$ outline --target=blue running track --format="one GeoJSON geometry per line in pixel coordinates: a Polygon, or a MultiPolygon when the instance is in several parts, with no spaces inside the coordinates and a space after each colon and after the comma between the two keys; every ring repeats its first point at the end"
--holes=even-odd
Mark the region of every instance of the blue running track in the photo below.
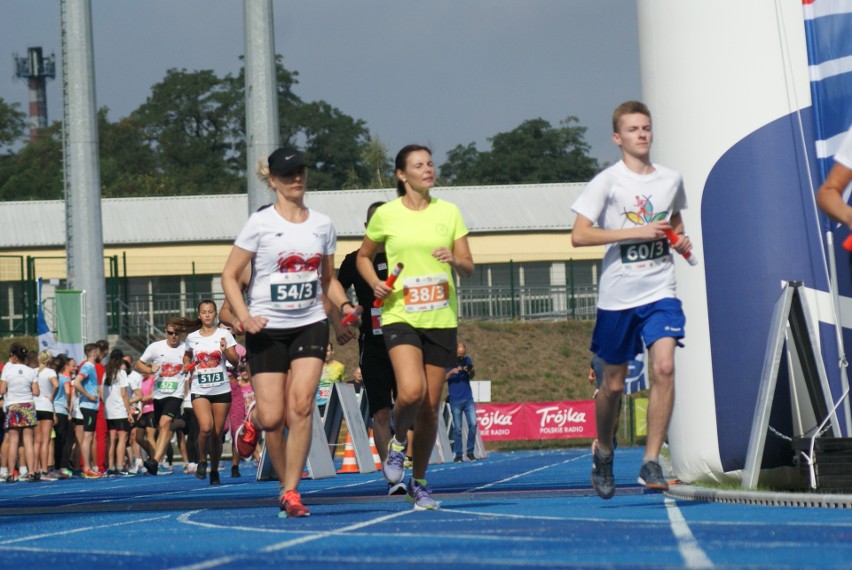
{"type": "Polygon", "coordinates": [[[0,559],[2,568],[130,568],[135,569],[282,568],[488,568],[649,567],[852,568],[852,509],[757,506],[683,501],[660,494],[645,494],[635,481],[641,459],[641,449],[620,448],[616,455],[617,494],[610,502],[599,499],[589,485],[590,455],[586,450],[492,453],[485,461],[432,465],[428,482],[443,504],[439,511],[414,511],[404,497],[386,497],[386,485],[378,474],[347,474],[324,480],[304,480],[300,491],[313,516],[302,519],[278,518],[277,482],[255,482],[243,467],[243,478],[233,479],[224,470],[220,488],[189,475],[149,476],[0,485],[0,559]]]}

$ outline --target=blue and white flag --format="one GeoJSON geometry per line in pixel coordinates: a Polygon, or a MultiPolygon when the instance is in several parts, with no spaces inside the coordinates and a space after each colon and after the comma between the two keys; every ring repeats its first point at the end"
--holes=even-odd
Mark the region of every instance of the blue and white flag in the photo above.
{"type": "Polygon", "coordinates": [[[833,157],[839,148],[841,140],[852,123],[852,49],[852,0],[802,0],[807,47],[808,69],[814,114],[815,147],[818,164],[819,184],[825,179],[833,164],[833,157]]]}
{"type": "Polygon", "coordinates": [[[53,354],[57,353],[56,341],[50,329],[47,324],[44,314],[42,302],[42,278],[39,277],[37,284],[38,305],[37,316],[37,331],[39,350],[48,350],[53,354]]]}
{"type": "Polygon", "coordinates": [[[632,360],[628,362],[628,368],[625,380],[625,394],[630,394],[649,389],[648,377],[645,364],[646,360],[646,354],[644,352],[639,354],[632,360]]]}

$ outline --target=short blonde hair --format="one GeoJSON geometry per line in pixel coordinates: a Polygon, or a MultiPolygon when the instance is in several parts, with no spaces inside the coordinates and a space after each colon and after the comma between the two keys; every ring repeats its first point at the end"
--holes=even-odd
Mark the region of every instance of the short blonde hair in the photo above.
{"type": "Polygon", "coordinates": [[[43,350],[38,353],[37,358],[38,363],[39,367],[39,371],[40,371],[47,367],[53,358],[52,353],[48,350],[43,350]]]}
{"type": "Polygon", "coordinates": [[[614,111],[612,117],[613,134],[618,132],[620,118],[621,119],[625,115],[638,113],[646,116],[651,120],[651,114],[648,108],[644,103],[637,101],[628,101],[619,105],[614,111]]]}

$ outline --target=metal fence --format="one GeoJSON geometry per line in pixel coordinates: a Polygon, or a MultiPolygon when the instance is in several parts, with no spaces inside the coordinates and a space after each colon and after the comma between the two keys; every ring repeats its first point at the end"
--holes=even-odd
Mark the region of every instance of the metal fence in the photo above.
{"type": "Polygon", "coordinates": [[[564,286],[470,287],[464,287],[457,290],[459,302],[459,315],[461,319],[504,320],[539,320],[564,318],[581,319],[594,319],[596,314],[597,286],[564,286]]]}
{"type": "MultiPolygon", "coordinates": [[[[460,319],[497,320],[540,320],[566,318],[579,319],[594,319],[597,299],[597,286],[508,286],[504,287],[464,287],[458,289],[460,319]]],[[[197,303],[201,300],[196,294],[175,294],[130,295],[123,299],[109,299],[108,304],[117,309],[110,311],[108,323],[111,332],[115,332],[124,337],[146,339],[150,340],[161,335],[167,319],[174,316],[195,316],[197,303]]],[[[222,294],[204,296],[215,300],[220,306],[224,298],[222,294]]]]}
{"type": "MultiPolygon", "coordinates": [[[[141,350],[153,341],[164,337],[163,330],[168,319],[175,316],[186,316],[191,318],[195,316],[197,304],[202,299],[193,294],[154,294],[152,295],[130,295],[122,299],[108,297],[108,305],[113,309],[108,314],[108,327],[111,333],[116,333],[137,349],[141,350]]],[[[208,295],[203,298],[212,298],[220,307],[225,296],[208,295]]]]}
{"type": "MultiPolygon", "coordinates": [[[[501,321],[516,320],[595,319],[598,293],[596,285],[574,286],[509,286],[493,287],[481,286],[464,286],[457,289],[459,313],[460,320],[496,320],[501,321]]],[[[175,316],[195,317],[197,304],[203,298],[212,298],[220,307],[224,299],[223,293],[199,295],[188,291],[187,293],[137,295],[107,294],[107,324],[109,333],[119,335],[135,348],[141,350],[155,340],[163,338],[163,330],[168,319],[175,316]]],[[[48,325],[54,329],[54,297],[43,298],[43,308],[48,325]]],[[[3,334],[35,334],[34,321],[31,330],[11,331],[3,328],[3,334]]]]}

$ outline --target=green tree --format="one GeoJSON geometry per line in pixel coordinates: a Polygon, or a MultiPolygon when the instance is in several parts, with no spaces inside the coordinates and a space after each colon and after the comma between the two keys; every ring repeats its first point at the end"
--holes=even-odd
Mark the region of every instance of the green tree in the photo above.
{"type": "Polygon", "coordinates": [[[114,123],[110,122],[107,117],[108,109],[103,108],[98,112],[100,157],[100,173],[103,197],[122,197],[166,195],[174,192],[172,186],[166,183],[169,179],[166,175],[158,174],[157,157],[154,151],[145,139],[145,133],[137,118],[132,116],[126,117],[114,123]]]}
{"type": "MultiPolygon", "coordinates": [[[[98,115],[102,193],[104,197],[236,193],[245,192],[246,147],[244,94],[245,90],[244,71],[219,78],[212,70],[193,71],[170,69],[162,81],[154,85],[148,99],[127,117],[111,123],[106,108],[100,109],[98,115]]],[[[293,91],[299,74],[286,70],[279,55],[277,59],[277,83],[282,143],[300,147],[315,166],[308,184],[313,189],[359,188],[370,186],[375,175],[387,167],[384,145],[372,143],[365,123],[349,116],[324,101],[304,103],[293,91]]],[[[60,199],[63,195],[61,125],[56,122],[36,141],[26,144],[18,152],[0,156],[0,200],[60,199]]],[[[18,140],[24,132],[23,116],[0,99],[0,145],[18,140]]]]}
{"type": "Polygon", "coordinates": [[[302,104],[296,111],[297,131],[290,136],[289,141],[292,145],[303,139],[306,157],[311,163],[312,167],[308,182],[309,188],[323,190],[344,188],[349,183],[350,187],[362,187],[368,183],[370,176],[362,157],[362,150],[367,144],[369,133],[364,122],[350,117],[324,101],[302,104]]]}
{"type": "Polygon", "coordinates": [[[164,80],[153,86],[151,95],[129,118],[141,128],[146,142],[156,155],[156,171],[150,174],[164,178],[171,186],[170,194],[201,194],[232,193],[242,191],[243,185],[240,180],[241,171],[236,169],[233,158],[237,154],[242,130],[238,122],[239,114],[237,110],[243,103],[228,82],[222,80],[211,70],[193,71],[169,69],[164,80]]]}
{"type": "Polygon", "coordinates": [[[458,145],[447,153],[447,159],[440,169],[441,185],[472,185],[481,184],[484,176],[480,169],[485,163],[484,153],[477,150],[475,143],[471,142],[466,146],[458,145]]]}
{"type": "Polygon", "coordinates": [[[10,104],[0,97],[0,149],[14,144],[22,139],[24,135],[26,126],[26,116],[23,112],[19,111],[19,103],[14,103],[10,104]]]}
{"type": "Polygon", "coordinates": [[[526,121],[511,131],[497,134],[489,139],[492,147],[490,151],[478,151],[474,143],[464,146],[458,145],[448,153],[447,159],[440,172],[442,180],[451,185],[544,183],[584,181],[592,177],[599,169],[598,161],[588,155],[590,147],[584,140],[586,128],[578,125],[576,117],[570,116],[560,122],[560,127],[554,127],[546,120],[539,118],[526,121]]]}
{"type": "MultiPolygon", "coordinates": [[[[280,143],[300,148],[313,165],[308,182],[309,188],[322,190],[346,188],[363,188],[370,184],[370,172],[364,161],[364,150],[369,140],[369,132],[364,121],[351,117],[324,101],[304,102],[293,91],[298,82],[298,72],[287,70],[283,64],[283,59],[279,54],[276,58],[276,76],[278,96],[280,143]]],[[[237,76],[227,76],[223,81],[238,102],[235,118],[236,128],[239,134],[232,154],[234,169],[242,172],[245,161],[245,114],[244,105],[245,77],[243,67],[237,76]]],[[[251,174],[254,170],[254,165],[250,165],[251,174]]]]}
{"type": "Polygon", "coordinates": [[[370,135],[365,145],[362,150],[362,159],[366,168],[370,178],[366,187],[376,189],[387,188],[395,186],[394,168],[389,156],[387,147],[378,136],[370,135]]]}
{"type": "Polygon", "coordinates": [[[41,130],[37,139],[26,144],[17,153],[0,156],[0,201],[43,200],[63,199],[62,144],[61,123],[55,122],[48,127],[41,130]]]}

